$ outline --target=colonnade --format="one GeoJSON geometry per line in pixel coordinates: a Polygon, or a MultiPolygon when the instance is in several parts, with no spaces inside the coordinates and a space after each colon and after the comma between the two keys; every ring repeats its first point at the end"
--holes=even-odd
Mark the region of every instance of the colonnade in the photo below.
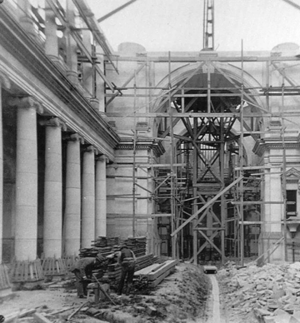
{"type": "MultiPolygon", "coordinates": [[[[56,117],[40,121],[41,125],[45,127],[45,147],[43,221],[43,256],[60,258],[64,256],[77,255],[81,247],[90,247],[92,241],[98,236],[106,236],[106,164],[108,160],[106,156],[99,154],[98,149],[86,142],[78,133],[70,132],[63,133],[67,130],[65,123],[56,117]],[[62,153],[62,141],[66,139],[66,157],[62,153]]],[[[15,257],[17,261],[28,260],[35,260],[37,256],[38,224],[38,205],[39,201],[38,182],[38,123],[37,114],[42,112],[42,107],[37,101],[30,97],[11,99],[8,106],[17,109],[16,132],[16,169],[15,228],[15,257]]],[[[3,202],[2,185],[0,185],[0,210],[0,242],[3,237],[3,202]]],[[[2,136],[0,136],[0,171],[3,167],[2,144],[2,136]]],[[[0,258],[2,261],[2,243],[0,253],[0,258]]]]}

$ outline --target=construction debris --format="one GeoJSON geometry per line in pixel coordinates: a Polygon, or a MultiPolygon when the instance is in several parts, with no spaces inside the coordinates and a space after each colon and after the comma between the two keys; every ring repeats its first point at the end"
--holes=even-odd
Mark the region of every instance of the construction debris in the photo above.
{"type": "Polygon", "coordinates": [[[261,267],[254,265],[246,266],[239,268],[233,263],[228,263],[225,269],[218,270],[218,278],[223,292],[226,296],[224,300],[231,313],[238,313],[241,319],[249,318],[249,316],[253,316],[260,320],[259,322],[272,323],[288,323],[292,322],[296,323],[300,322],[300,314],[299,310],[300,302],[300,261],[292,264],[283,264],[279,265],[273,264],[268,264],[261,267]]]}
{"type": "MultiPolygon", "coordinates": [[[[114,293],[110,294],[113,303],[108,299],[103,299],[97,303],[87,300],[89,299],[82,300],[70,295],[63,289],[60,293],[56,290],[41,291],[35,292],[24,291],[18,292],[28,296],[22,300],[27,302],[30,297],[34,297],[37,307],[29,311],[15,311],[13,316],[8,315],[9,310],[16,301],[7,299],[0,307],[6,319],[12,318],[11,322],[22,317],[28,322],[52,323],[73,322],[96,322],[143,323],[169,322],[186,323],[189,319],[193,320],[200,315],[205,318],[205,305],[206,299],[209,289],[209,282],[206,276],[202,272],[200,268],[190,264],[180,263],[174,269],[175,272],[167,277],[157,286],[149,291],[142,291],[129,295],[125,295],[119,296],[114,293]],[[44,293],[37,299],[35,294],[40,292],[44,293]],[[184,293],[185,297],[181,297],[184,293]]],[[[171,260],[166,260],[164,264],[157,264],[159,271],[170,266],[171,260]]],[[[157,273],[153,271],[153,277],[157,273]]],[[[21,302],[19,306],[23,306],[21,302]]]]}

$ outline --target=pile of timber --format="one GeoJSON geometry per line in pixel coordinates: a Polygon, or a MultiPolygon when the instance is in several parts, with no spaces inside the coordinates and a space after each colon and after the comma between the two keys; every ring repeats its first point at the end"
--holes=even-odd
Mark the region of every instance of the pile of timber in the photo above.
{"type": "Polygon", "coordinates": [[[117,237],[111,238],[102,237],[98,237],[95,241],[92,241],[92,248],[84,248],[80,249],[80,253],[79,254],[80,258],[87,257],[96,257],[97,254],[100,253],[104,256],[106,256],[120,250],[121,246],[126,243],[129,247],[135,254],[137,258],[146,254],[146,237],[142,237],[130,238],[123,240],[117,237]]]}
{"type": "Polygon", "coordinates": [[[146,254],[146,237],[138,237],[136,238],[128,238],[125,242],[130,249],[133,250],[133,251],[137,258],[146,254]]]}
{"type": "Polygon", "coordinates": [[[100,253],[104,256],[106,256],[120,249],[121,244],[120,246],[121,241],[118,237],[110,238],[103,237],[99,236],[96,240],[92,241],[91,248],[84,248],[80,249],[79,257],[81,258],[86,257],[96,257],[97,254],[100,253]]]}
{"type": "MultiPolygon", "coordinates": [[[[140,270],[145,267],[149,266],[158,261],[158,258],[152,254],[148,254],[150,255],[144,255],[140,257],[137,257],[135,271],[140,270]]],[[[107,274],[108,278],[112,284],[117,283],[120,278],[121,272],[121,268],[119,264],[118,263],[114,263],[109,265],[108,266],[107,274]]]]}
{"type": "Polygon", "coordinates": [[[175,267],[178,263],[178,260],[167,260],[162,263],[155,263],[149,266],[139,270],[135,272],[134,276],[139,279],[143,278],[147,279],[149,288],[150,287],[156,287],[160,282],[174,271],[175,267]]]}

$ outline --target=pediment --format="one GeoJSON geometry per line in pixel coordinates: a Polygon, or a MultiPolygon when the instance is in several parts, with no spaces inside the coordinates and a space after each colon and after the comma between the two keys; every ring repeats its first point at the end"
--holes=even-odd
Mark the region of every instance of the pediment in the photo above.
{"type": "Polygon", "coordinates": [[[297,182],[300,178],[300,171],[299,171],[295,168],[294,167],[286,171],[286,179],[289,180],[297,180],[297,182]]]}

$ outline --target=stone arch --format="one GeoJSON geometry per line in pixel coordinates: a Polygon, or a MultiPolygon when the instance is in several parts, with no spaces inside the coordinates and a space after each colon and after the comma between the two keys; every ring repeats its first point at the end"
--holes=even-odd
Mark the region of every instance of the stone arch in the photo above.
{"type": "MultiPolygon", "coordinates": [[[[196,87],[198,81],[201,83],[201,87],[205,88],[205,84],[207,77],[207,68],[212,68],[211,75],[211,80],[212,88],[241,88],[242,83],[245,89],[244,99],[248,102],[248,111],[254,112],[258,115],[268,111],[265,102],[256,94],[259,94],[258,89],[262,88],[262,84],[252,75],[240,67],[233,64],[218,62],[211,63],[207,62],[203,62],[183,65],[172,71],[170,77],[167,73],[156,86],[168,88],[170,79],[170,86],[171,90],[175,91],[176,86],[179,87],[185,82],[187,83],[182,87],[196,87]]],[[[159,112],[167,112],[169,103],[162,95],[167,92],[165,90],[158,93],[158,98],[154,103],[152,111],[159,112]]],[[[154,136],[158,136],[158,131],[163,119],[158,117],[153,122],[153,126],[154,136]]],[[[263,117],[255,117],[255,130],[260,131],[263,126],[263,117]]],[[[244,158],[247,160],[247,153],[244,158]]],[[[248,148],[248,154],[251,152],[248,148]]]]}

